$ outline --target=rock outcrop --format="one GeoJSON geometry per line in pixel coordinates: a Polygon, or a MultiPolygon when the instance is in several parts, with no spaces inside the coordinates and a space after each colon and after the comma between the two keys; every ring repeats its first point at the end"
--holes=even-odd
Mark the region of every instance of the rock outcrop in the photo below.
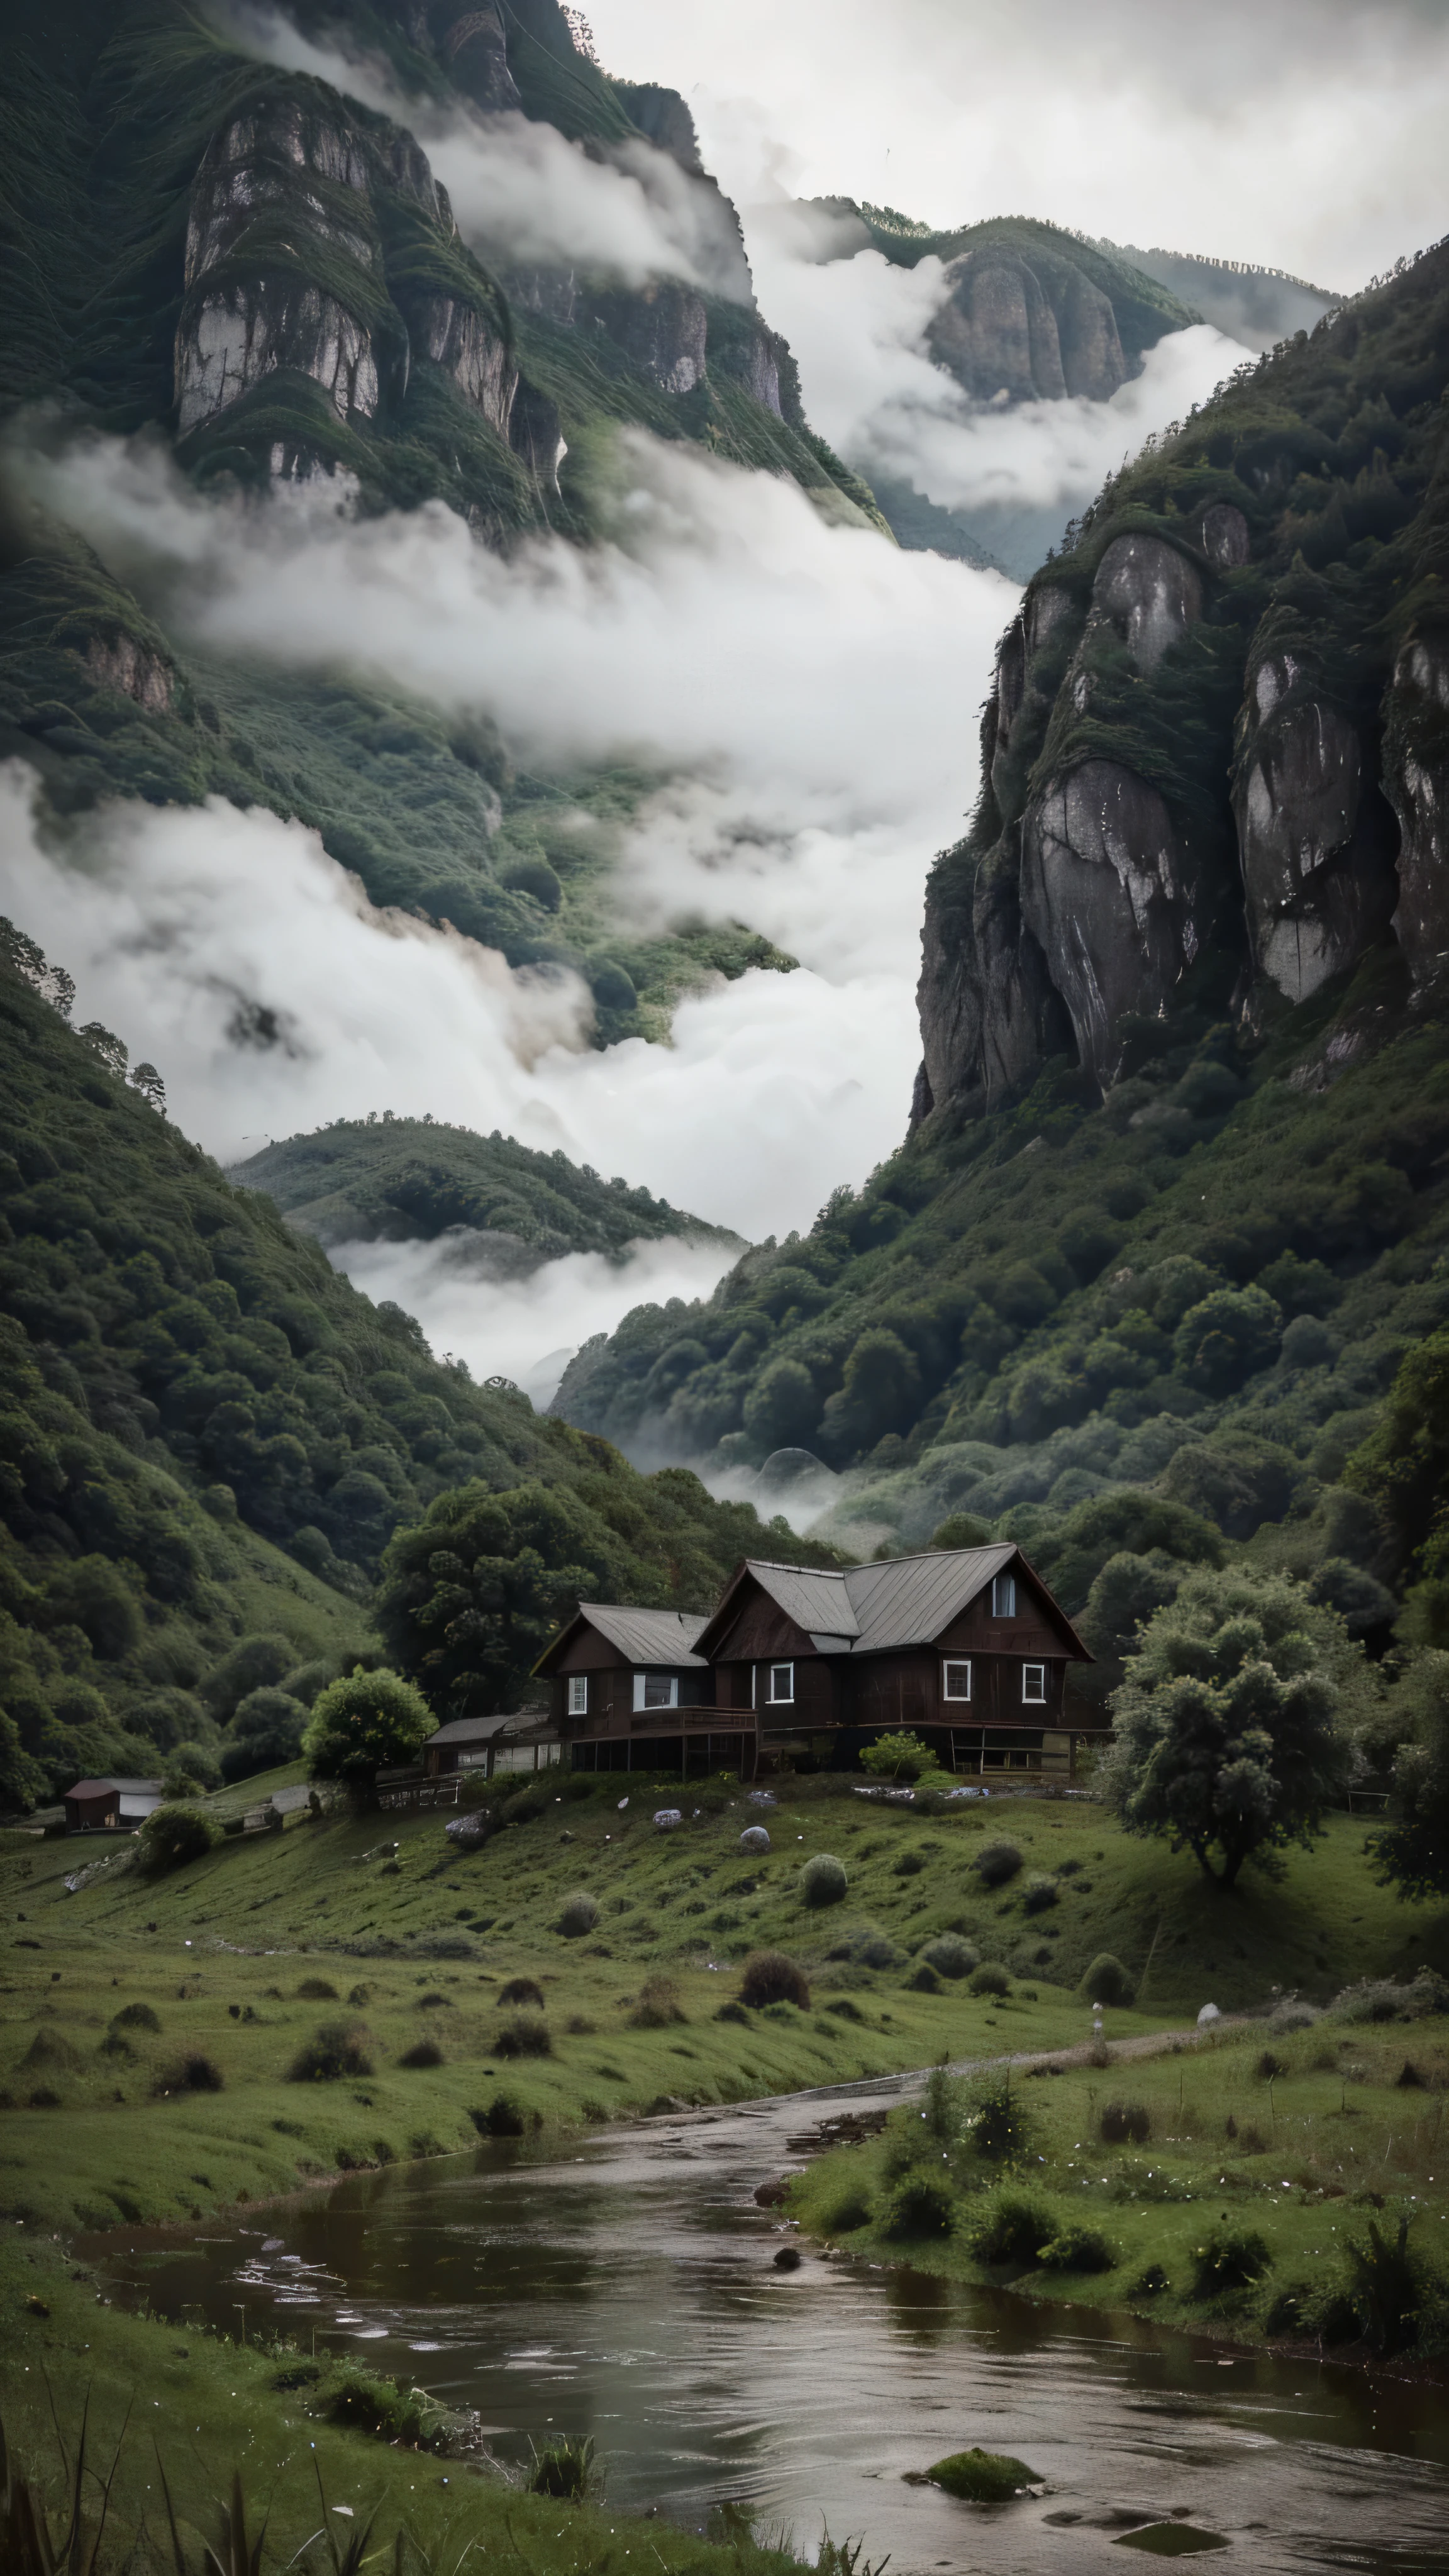
{"type": "Polygon", "coordinates": [[[1028,806],[1022,830],[1021,914],[1069,1014],[1078,1058],[1104,1090],[1117,1075],[1118,1027],[1125,1016],[1156,1018],[1163,1013],[1199,948],[1197,871],[1158,792],[1130,769],[1096,759],[1077,765],[1028,806]]]}
{"type": "Polygon", "coordinates": [[[1139,672],[1154,673],[1166,653],[1202,615],[1202,581],[1196,567],[1177,547],[1151,536],[1132,534],[1115,539],[1103,553],[1093,584],[1092,605],[1095,615],[1110,621],[1122,637],[1139,672]]]}
{"type": "Polygon", "coordinates": [[[1414,640],[1399,652],[1385,706],[1385,791],[1399,825],[1398,900],[1392,927],[1418,987],[1438,984],[1449,967],[1449,644],[1440,639],[1433,642],[1414,640]]]}
{"type": "Polygon", "coordinates": [[[653,281],[635,292],[609,291],[589,298],[586,312],[593,327],[604,330],[638,369],[664,392],[679,395],[690,393],[704,378],[708,330],[707,309],[701,294],[674,279],[653,281]]]}
{"type": "Polygon", "coordinates": [[[501,8],[492,0],[486,6],[458,8],[445,0],[444,5],[417,12],[429,26],[435,50],[457,87],[487,113],[521,109],[522,101],[508,64],[506,35],[501,8]]]}
{"type": "Polygon", "coordinates": [[[1258,977],[1296,1004],[1350,966],[1388,928],[1396,898],[1393,819],[1366,766],[1360,735],[1338,707],[1311,685],[1293,657],[1285,653],[1264,659],[1250,677],[1248,706],[1249,744],[1234,800],[1248,930],[1258,977]]]}
{"type": "Polygon", "coordinates": [[[1083,395],[1104,401],[1126,380],[1128,369],[1111,301],[1087,276],[1064,261],[1031,261],[1004,245],[986,244],[947,264],[948,296],[930,322],[926,338],[932,354],[974,400],[994,405],[1083,395]]]}

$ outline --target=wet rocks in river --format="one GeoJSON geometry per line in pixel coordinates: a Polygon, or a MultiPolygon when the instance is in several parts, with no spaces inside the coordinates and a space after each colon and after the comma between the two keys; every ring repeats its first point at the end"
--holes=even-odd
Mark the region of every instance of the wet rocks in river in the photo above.
{"type": "Polygon", "coordinates": [[[792,2271],[801,2267],[802,2258],[797,2248],[791,2245],[781,2246],[773,2258],[774,2269],[781,2271],[792,2271]]]}

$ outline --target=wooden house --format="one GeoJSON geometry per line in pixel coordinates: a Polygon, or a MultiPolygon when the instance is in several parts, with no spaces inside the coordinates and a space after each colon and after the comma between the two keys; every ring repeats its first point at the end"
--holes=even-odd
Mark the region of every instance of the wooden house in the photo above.
{"type": "Polygon", "coordinates": [[[575,1768],[737,1768],[745,1778],[787,1764],[851,1768],[863,1747],[885,1732],[908,1731],[925,1738],[944,1769],[979,1778],[1017,1770],[1068,1778],[1082,1730],[1067,1714],[1066,1691],[1069,1666],[1091,1660],[1074,1629],[1018,1547],[1004,1543],[971,1551],[937,1551],[828,1572],[751,1560],[740,1566],[709,1618],[584,1603],[536,1666],[555,1693],[555,1718],[575,1768]]]}
{"type": "Polygon", "coordinates": [[[67,1832],[106,1830],[135,1830],[163,1801],[163,1787],[160,1779],[108,1778],[83,1778],[64,1793],[63,1802],[67,1832]]]}

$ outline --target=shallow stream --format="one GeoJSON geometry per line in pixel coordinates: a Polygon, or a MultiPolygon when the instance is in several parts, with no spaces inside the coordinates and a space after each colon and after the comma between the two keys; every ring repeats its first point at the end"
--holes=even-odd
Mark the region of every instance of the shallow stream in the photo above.
{"type": "Polygon", "coordinates": [[[731,2498],[813,2555],[821,2531],[863,2539],[872,2565],[890,2552],[893,2576],[936,2570],[1079,2576],[1143,2563],[1123,2533],[1132,2522],[1183,2520],[1228,2542],[1200,2562],[1265,2576],[1288,2570],[1449,2571],[1449,2390],[1331,2366],[1226,2356],[1206,2340],[807,2251],[794,2272],[773,2266],[787,2232],[753,2201],[755,2186],[790,2168],[817,2123],[866,2094],[888,2101],[907,2088],[891,2082],[603,2131],[548,2162],[510,2145],[349,2179],[243,2227],[227,2221],[184,2235],[136,2231],[92,2245],[117,2294],[180,2320],[199,2311],[227,2331],[288,2330],[305,2349],[350,2351],[480,2416],[489,2448],[515,2461],[555,2432],[592,2433],[607,2467],[609,2502],[701,2528],[711,2507],[731,2498]],[[974,2443],[1024,2459],[1049,2490],[1001,2508],[973,2508],[903,2478],[974,2443]]]}

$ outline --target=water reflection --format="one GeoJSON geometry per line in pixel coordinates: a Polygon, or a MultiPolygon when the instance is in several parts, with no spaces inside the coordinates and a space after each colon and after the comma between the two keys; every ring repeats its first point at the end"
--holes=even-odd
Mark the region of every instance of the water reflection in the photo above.
{"type": "Polygon", "coordinates": [[[729,2497],[812,2545],[822,2528],[865,2536],[871,2559],[892,2552],[894,2573],[966,2566],[1007,2576],[1123,2569],[1116,2546],[1129,2523],[1178,2519],[1227,2536],[1254,2576],[1312,2569],[1443,2576],[1449,2565],[1449,2414],[1440,2389],[1254,2357],[1229,2361],[1201,2340],[1083,2311],[1055,2312],[925,2275],[807,2257],[794,2273],[773,2269],[779,2222],[753,2204],[754,2185],[788,2166],[799,2101],[601,2137],[550,2163],[498,2141],[469,2156],[349,2180],[256,2229],[210,2229],[205,2238],[129,2235],[103,2252],[124,2293],[178,2318],[196,2310],[235,2332],[237,2308],[320,2349],[349,2350],[479,2415],[494,2450],[518,2458],[552,2427],[594,2435],[620,2506],[654,2505],[692,2528],[729,2497]],[[973,2508],[903,2481],[904,2473],[975,2442],[1025,2459],[1048,2481],[1049,2495],[1001,2509],[973,2508]]]}

